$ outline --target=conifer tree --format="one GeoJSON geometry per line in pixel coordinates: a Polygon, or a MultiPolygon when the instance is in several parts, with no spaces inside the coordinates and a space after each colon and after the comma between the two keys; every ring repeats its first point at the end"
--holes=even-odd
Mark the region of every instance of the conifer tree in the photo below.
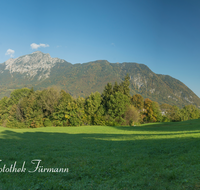
{"type": "Polygon", "coordinates": [[[102,100],[101,99],[101,94],[98,92],[94,92],[96,93],[91,93],[87,99],[86,97],[85,104],[85,112],[87,115],[89,124],[90,124],[94,125],[94,121],[96,116],[97,116],[97,112],[101,105],[102,100]]]}
{"type": "Polygon", "coordinates": [[[107,104],[110,99],[110,97],[113,93],[112,83],[111,85],[111,83],[107,83],[107,85],[106,85],[104,90],[102,94],[102,104],[106,112],[108,109],[108,105],[107,104]]]}
{"type": "Polygon", "coordinates": [[[110,117],[110,121],[112,124],[110,125],[116,125],[116,124],[120,125],[125,122],[124,116],[127,106],[130,105],[130,99],[125,95],[120,92],[117,92],[110,96],[110,100],[107,102],[108,108],[107,113],[110,117]]]}
{"type": "Polygon", "coordinates": [[[129,89],[130,81],[129,82],[130,78],[129,74],[127,74],[124,80],[120,85],[122,88],[122,93],[128,97],[130,98],[130,87],[129,89]]]}

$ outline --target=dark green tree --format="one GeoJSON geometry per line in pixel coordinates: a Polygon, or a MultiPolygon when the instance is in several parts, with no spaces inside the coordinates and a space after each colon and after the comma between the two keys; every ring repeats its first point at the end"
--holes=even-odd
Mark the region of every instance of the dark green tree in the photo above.
{"type": "Polygon", "coordinates": [[[130,99],[125,95],[120,92],[117,92],[112,95],[110,95],[110,99],[107,103],[108,107],[107,113],[109,117],[109,123],[112,125],[120,125],[125,121],[124,116],[125,118],[125,112],[128,105],[130,105],[130,99]]]}
{"type": "Polygon", "coordinates": [[[122,81],[120,85],[122,89],[122,93],[130,98],[130,87],[129,89],[130,81],[129,82],[130,78],[129,74],[127,74],[123,82],[122,81]]]}
{"type": "MultiPolygon", "coordinates": [[[[98,122],[96,116],[97,118],[97,112],[99,109],[101,105],[102,101],[101,94],[98,92],[94,92],[96,93],[91,93],[85,101],[85,112],[87,116],[88,124],[94,125],[96,120],[97,123],[98,122]]],[[[99,114],[98,115],[99,117],[99,114]]]]}
{"type": "Polygon", "coordinates": [[[28,96],[31,91],[31,90],[27,88],[23,88],[21,89],[17,89],[11,92],[9,102],[10,105],[17,104],[19,100],[23,98],[24,97],[28,96]]]}
{"type": "Polygon", "coordinates": [[[9,98],[7,97],[3,97],[0,101],[0,125],[3,125],[5,128],[6,124],[6,121],[9,115],[9,98]]]}
{"type": "Polygon", "coordinates": [[[37,99],[38,94],[33,92],[27,97],[22,98],[18,103],[17,105],[16,112],[16,119],[20,122],[24,123],[24,125],[28,127],[35,128],[43,126],[43,117],[44,115],[42,111],[41,107],[38,106],[37,99]]]}
{"type": "Polygon", "coordinates": [[[110,96],[113,94],[113,90],[112,85],[111,83],[107,83],[107,85],[106,85],[104,90],[102,94],[102,105],[103,105],[105,110],[107,111],[108,109],[108,101],[110,100],[110,96]]]}
{"type": "Polygon", "coordinates": [[[53,112],[54,112],[55,108],[58,104],[60,99],[60,91],[57,89],[53,88],[49,88],[44,90],[43,90],[38,97],[38,101],[37,99],[38,104],[41,108],[43,112],[45,117],[49,117],[52,116],[53,112]]]}

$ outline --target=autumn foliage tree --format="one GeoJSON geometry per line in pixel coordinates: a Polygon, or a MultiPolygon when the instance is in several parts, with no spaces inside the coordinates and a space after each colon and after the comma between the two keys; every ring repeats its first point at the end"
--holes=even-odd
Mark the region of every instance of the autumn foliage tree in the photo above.
{"type": "Polygon", "coordinates": [[[140,94],[136,94],[132,96],[131,99],[131,103],[133,106],[141,111],[143,110],[144,106],[144,99],[140,94]]]}
{"type": "Polygon", "coordinates": [[[134,125],[139,122],[143,123],[148,122],[158,122],[162,121],[166,122],[171,121],[183,121],[191,119],[196,119],[200,117],[200,110],[193,105],[188,105],[181,109],[176,106],[172,106],[167,104],[162,104],[160,107],[158,103],[147,98],[144,100],[142,96],[138,94],[134,94],[131,98],[129,89],[130,79],[128,74],[125,78],[119,85],[117,82],[113,85],[110,83],[107,84],[102,94],[98,92],[92,93],[86,98],[81,97],[75,98],[68,93],[55,87],[48,88],[40,91],[36,91],[26,88],[14,90],[9,97],[5,97],[0,100],[0,126],[20,128],[27,127],[34,128],[44,126],[70,126],[93,125],[134,125]]]}
{"type": "Polygon", "coordinates": [[[176,106],[172,106],[169,111],[168,110],[167,117],[171,120],[169,121],[176,122],[181,121],[181,116],[180,109],[176,106]]]}
{"type": "Polygon", "coordinates": [[[128,125],[132,126],[138,123],[140,118],[140,114],[138,109],[136,109],[133,105],[129,105],[129,107],[128,105],[125,112],[125,116],[124,118],[125,120],[124,125],[128,125]]]}
{"type": "Polygon", "coordinates": [[[157,102],[154,102],[147,98],[146,98],[144,102],[144,116],[145,114],[143,121],[146,122],[158,122],[162,121],[162,116],[161,111],[157,102]]]}

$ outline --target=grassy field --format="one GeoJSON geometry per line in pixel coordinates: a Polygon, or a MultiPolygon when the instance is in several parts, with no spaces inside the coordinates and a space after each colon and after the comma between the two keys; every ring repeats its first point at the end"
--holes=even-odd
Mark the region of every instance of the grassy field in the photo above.
{"type": "Polygon", "coordinates": [[[161,123],[149,124],[133,127],[118,127],[96,126],[72,127],[51,127],[32,129],[11,129],[0,127],[0,167],[0,189],[17,190],[27,189],[34,190],[51,189],[53,190],[70,189],[79,190],[89,189],[100,190],[119,189],[128,190],[132,189],[137,190],[163,190],[167,189],[172,190],[186,189],[191,190],[196,189],[200,189],[200,120],[189,121],[176,123],[161,123]],[[30,162],[35,159],[41,159],[40,166],[47,168],[69,168],[68,172],[63,173],[43,172],[27,172],[35,170],[37,163],[33,164],[30,162]],[[4,164],[8,168],[16,162],[16,168],[21,168],[25,161],[26,172],[3,172],[4,164]]]}

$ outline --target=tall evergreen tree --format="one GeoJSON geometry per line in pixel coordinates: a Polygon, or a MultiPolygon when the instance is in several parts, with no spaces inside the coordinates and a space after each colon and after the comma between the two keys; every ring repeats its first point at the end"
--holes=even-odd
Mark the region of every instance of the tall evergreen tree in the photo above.
{"type": "Polygon", "coordinates": [[[129,82],[130,78],[129,74],[127,74],[124,80],[120,85],[122,88],[122,93],[130,98],[130,87],[129,89],[130,81],[129,82]]]}
{"type": "Polygon", "coordinates": [[[86,97],[85,104],[85,112],[87,115],[89,124],[90,124],[94,125],[95,117],[97,116],[97,112],[101,105],[102,101],[101,94],[98,92],[94,92],[96,93],[91,93],[89,97],[87,99],[86,97]]]}
{"type": "Polygon", "coordinates": [[[104,90],[102,94],[102,105],[103,105],[105,110],[107,111],[108,109],[108,104],[107,104],[110,99],[110,97],[113,93],[112,83],[111,85],[111,83],[107,83],[107,85],[106,85],[104,90]]]}
{"type": "Polygon", "coordinates": [[[110,96],[110,100],[107,102],[108,108],[107,113],[110,117],[110,121],[112,122],[112,125],[116,125],[116,124],[120,125],[125,122],[124,116],[125,118],[125,112],[128,105],[130,105],[130,99],[125,95],[120,92],[117,92],[110,96]]]}
{"type": "Polygon", "coordinates": [[[113,93],[118,92],[122,92],[122,89],[120,85],[119,86],[117,82],[116,81],[113,87],[113,93]]]}

